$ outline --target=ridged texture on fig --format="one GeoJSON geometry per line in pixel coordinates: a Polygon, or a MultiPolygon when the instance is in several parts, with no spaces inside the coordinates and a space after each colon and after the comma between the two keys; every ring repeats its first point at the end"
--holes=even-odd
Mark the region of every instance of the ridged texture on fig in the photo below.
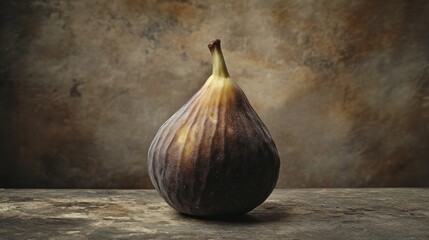
{"type": "Polygon", "coordinates": [[[148,166],[151,179],[154,186],[168,204],[180,212],[193,215],[206,216],[240,214],[250,211],[263,202],[272,191],[277,181],[280,162],[275,144],[265,126],[249,103],[244,93],[230,78],[212,75],[198,92],[166,122],[161,126],[150,147],[148,155],[148,166]]]}

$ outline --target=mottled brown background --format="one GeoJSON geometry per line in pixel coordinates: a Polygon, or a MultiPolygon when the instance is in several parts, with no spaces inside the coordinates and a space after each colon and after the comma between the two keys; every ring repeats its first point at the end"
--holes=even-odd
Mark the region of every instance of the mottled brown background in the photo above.
{"type": "Polygon", "coordinates": [[[67,1],[1,1],[0,78],[0,187],[73,187],[96,188],[151,188],[146,171],[146,155],[149,144],[159,126],[196,92],[211,72],[211,60],[207,45],[212,38],[221,38],[230,73],[243,89],[253,105],[272,133],[278,147],[282,162],[278,187],[302,187],[429,186],[429,1],[424,1],[332,0],[318,1],[203,1],[67,1]]]}

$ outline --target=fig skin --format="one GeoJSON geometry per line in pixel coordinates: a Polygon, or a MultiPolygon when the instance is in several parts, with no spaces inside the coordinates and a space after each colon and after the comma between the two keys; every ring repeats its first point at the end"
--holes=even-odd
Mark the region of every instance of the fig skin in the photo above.
{"type": "Polygon", "coordinates": [[[199,91],[167,121],[159,129],[149,149],[148,156],[148,171],[152,182],[155,188],[170,206],[181,213],[198,216],[219,216],[243,214],[249,212],[266,200],[275,187],[278,177],[280,162],[276,147],[268,130],[250,104],[246,96],[237,84],[230,79],[220,47],[220,40],[216,39],[208,45],[213,57],[213,73],[199,91]]]}

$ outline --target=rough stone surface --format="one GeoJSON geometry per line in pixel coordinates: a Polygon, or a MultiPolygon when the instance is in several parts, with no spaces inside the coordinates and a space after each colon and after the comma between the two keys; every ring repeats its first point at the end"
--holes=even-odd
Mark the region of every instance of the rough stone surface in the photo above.
{"type": "Polygon", "coordinates": [[[0,190],[0,239],[292,239],[296,240],[315,239],[384,239],[388,240],[401,239],[429,239],[429,189],[401,189],[304,189],[275,190],[267,201],[250,213],[241,217],[226,219],[196,219],[177,213],[164,202],[154,190],[0,190]]]}
{"type": "Polygon", "coordinates": [[[358,0],[285,1],[281,0],[237,1],[143,1],[139,0],[109,1],[93,0],[87,1],[35,0],[31,1],[0,1],[0,187],[19,187],[141,188],[151,186],[146,173],[146,154],[150,143],[161,124],[195,93],[211,73],[210,55],[206,44],[215,37],[221,39],[230,74],[245,91],[250,101],[272,133],[278,147],[282,163],[278,187],[429,186],[429,1],[390,1],[358,0]]]}

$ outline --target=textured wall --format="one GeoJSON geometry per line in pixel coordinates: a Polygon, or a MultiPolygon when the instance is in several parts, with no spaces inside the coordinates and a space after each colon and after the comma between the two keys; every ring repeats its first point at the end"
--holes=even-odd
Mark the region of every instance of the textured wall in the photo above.
{"type": "Polygon", "coordinates": [[[211,72],[211,57],[206,45],[213,37],[221,39],[230,74],[244,90],[252,104],[271,131],[279,149],[282,165],[278,187],[407,186],[429,186],[429,3],[425,1],[330,1],[228,1],[231,3],[186,1],[60,1],[47,0],[43,1],[1,1],[0,69],[0,187],[151,187],[146,172],[146,155],[149,144],[159,126],[197,91],[211,72]]]}

